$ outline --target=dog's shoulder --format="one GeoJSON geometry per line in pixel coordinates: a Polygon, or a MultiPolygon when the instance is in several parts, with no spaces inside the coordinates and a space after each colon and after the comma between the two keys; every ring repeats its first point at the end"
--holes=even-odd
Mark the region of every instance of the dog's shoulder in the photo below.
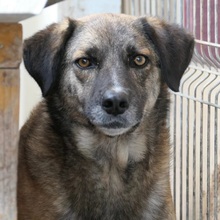
{"type": "Polygon", "coordinates": [[[47,107],[44,101],[41,101],[34,109],[31,113],[30,116],[26,122],[21,129],[20,134],[22,136],[25,138],[33,136],[36,132],[36,136],[45,126],[48,126],[50,119],[47,109],[47,107]]]}
{"type": "Polygon", "coordinates": [[[22,128],[21,127],[20,136],[20,140],[19,142],[20,148],[28,148],[34,150],[38,150],[43,149],[45,150],[54,143],[59,143],[58,138],[59,140],[59,137],[55,132],[52,126],[52,121],[45,101],[41,101],[35,108],[32,112],[29,118],[22,128]]]}

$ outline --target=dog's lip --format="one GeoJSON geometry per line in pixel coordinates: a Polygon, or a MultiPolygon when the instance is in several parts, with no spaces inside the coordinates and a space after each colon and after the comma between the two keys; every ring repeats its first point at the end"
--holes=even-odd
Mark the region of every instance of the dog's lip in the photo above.
{"type": "Polygon", "coordinates": [[[92,125],[98,128],[109,129],[126,129],[130,127],[131,127],[133,126],[128,123],[120,121],[114,120],[116,121],[112,120],[114,121],[109,121],[105,122],[107,121],[100,123],[92,122],[90,121],[91,124],[94,124],[92,125]]]}
{"type": "Polygon", "coordinates": [[[137,123],[131,126],[125,127],[126,126],[122,127],[118,128],[120,127],[111,128],[113,127],[98,127],[98,129],[102,131],[104,133],[109,136],[114,136],[121,135],[127,133],[133,132],[138,127],[140,123],[138,121],[137,123]]]}
{"type": "Polygon", "coordinates": [[[124,134],[129,132],[133,132],[136,129],[140,122],[136,122],[135,124],[129,125],[126,124],[121,122],[115,121],[107,123],[100,123],[98,124],[89,122],[94,126],[100,131],[108,136],[115,136],[124,134]]]}
{"type": "Polygon", "coordinates": [[[101,121],[99,116],[98,119],[99,119],[98,121],[96,117],[92,117],[91,113],[90,115],[89,113],[87,116],[90,125],[109,136],[114,136],[126,133],[132,131],[134,131],[140,122],[142,120],[137,120],[131,121],[127,120],[127,118],[120,115],[118,116],[109,116],[101,117],[102,120],[101,121]]]}
{"type": "Polygon", "coordinates": [[[130,127],[126,128],[113,128],[99,127],[98,129],[106,135],[109,136],[116,136],[121,135],[125,133],[131,129],[130,127]]]}
{"type": "Polygon", "coordinates": [[[127,121],[123,119],[113,119],[111,120],[104,120],[100,122],[101,121],[97,122],[96,120],[89,120],[90,124],[94,126],[99,128],[112,129],[125,129],[135,127],[137,127],[135,126],[141,122],[138,120],[137,120],[133,122],[132,123],[127,121]]]}
{"type": "Polygon", "coordinates": [[[118,121],[110,121],[112,122],[99,123],[95,123],[89,122],[94,126],[100,131],[105,134],[109,136],[115,136],[120,135],[127,132],[131,128],[130,126],[126,126],[126,124],[118,121]]]}
{"type": "Polygon", "coordinates": [[[128,122],[124,119],[120,117],[108,118],[103,118],[103,120],[97,121],[96,118],[90,117],[92,118],[89,118],[90,123],[96,127],[102,127],[108,129],[106,128],[113,129],[118,129],[125,128],[129,127],[128,122]]]}
{"type": "Polygon", "coordinates": [[[126,128],[125,124],[117,121],[112,121],[114,122],[105,123],[107,124],[102,124],[101,127],[105,128],[109,129],[107,128],[112,129],[119,129],[126,128]]]}

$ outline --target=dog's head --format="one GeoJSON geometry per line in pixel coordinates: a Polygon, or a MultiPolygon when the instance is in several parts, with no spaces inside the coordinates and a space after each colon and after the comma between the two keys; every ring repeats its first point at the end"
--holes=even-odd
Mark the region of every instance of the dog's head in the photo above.
{"type": "Polygon", "coordinates": [[[24,59],[25,65],[31,76],[36,80],[40,87],[44,97],[48,97],[58,93],[62,96],[64,105],[68,106],[69,111],[77,111],[81,114],[93,125],[104,133],[112,136],[124,133],[140,123],[144,116],[148,114],[154,106],[160,92],[161,85],[165,83],[174,91],[178,91],[181,78],[191,59],[194,45],[194,38],[176,25],[170,25],[156,18],[139,18],[123,15],[104,14],[106,15],[95,15],[77,20],[67,20],[59,24],[54,24],[25,41],[24,48],[24,59]]]}

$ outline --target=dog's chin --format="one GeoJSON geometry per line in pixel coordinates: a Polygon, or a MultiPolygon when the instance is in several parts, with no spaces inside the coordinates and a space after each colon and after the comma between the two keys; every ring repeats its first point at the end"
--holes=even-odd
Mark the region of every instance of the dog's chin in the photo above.
{"type": "Polygon", "coordinates": [[[100,131],[101,132],[108,136],[116,136],[124,134],[130,130],[130,126],[129,128],[112,128],[102,127],[98,127],[98,128],[100,131]]]}

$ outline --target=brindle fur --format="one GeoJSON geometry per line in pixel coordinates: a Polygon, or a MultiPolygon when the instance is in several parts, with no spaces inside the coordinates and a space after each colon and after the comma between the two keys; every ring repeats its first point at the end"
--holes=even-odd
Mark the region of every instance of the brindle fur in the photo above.
{"type": "Polygon", "coordinates": [[[19,149],[18,184],[18,220],[145,220],[175,220],[175,214],[172,202],[169,178],[169,161],[170,147],[168,129],[166,123],[169,106],[169,97],[167,84],[172,90],[178,91],[180,80],[191,59],[194,43],[193,37],[177,26],[168,24],[156,18],[139,18],[123,15],[104,14],[86,17],[79,20],[73,20],[69,19],[59,24],[53,24],[25,41],[24,46],[24,59],[25,65],[31,76],[36,80],[40,87],[44,98],[35,109],[21,131],[19,149]],[[104,91],[111,89],[124,89],[129,95],[129,108],[121,115],[114,116],[105,113],[100,106],[104,91]],[[149,64],[143,68],[131,67],[127,58],[139,54],[145,54],[149,59],[149,64]],[[73,62],[80,57],[88,57],[95,60],[97,66],[82,70],[73,62]],[[121,127],[114,126],[115,122],[120,122],[121,127]]]}

